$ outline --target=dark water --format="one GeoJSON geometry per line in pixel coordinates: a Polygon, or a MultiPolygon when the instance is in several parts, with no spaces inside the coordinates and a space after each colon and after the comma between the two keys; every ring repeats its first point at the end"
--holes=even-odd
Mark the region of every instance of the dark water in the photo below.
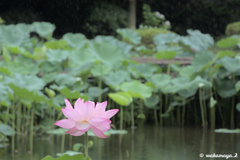
{"type": "MultiPolygon", "coordinates": [[[[213,131],[194,128],[160,128],[153,126],[144,126],[143,128],[139,128],[134,131],[134,136],[130,129],[128,134],[122,136],[122,146],[119,145],[120,135],[113,135],[106,139],[102,139],[95,137],[89,137],[94,143],[93,147],[89,149],[89,154],[92,160],[189,160],[196,160],[211,159],[206,157],[200,158],[199,153],[208,154],[233,154],[238,153],[238,158],[228,158],[231,159],[240,159],[240,134],[214,133],[213,131]]],[[[48,155],[56,157],[56,153],[61,152],[61,136],[55,136],[52,138],[48,137],[42,138],[38,137],[34,139],[34,146],[32,154],[27,153],[28,143],[24,142],[24,138],[20,138],[15,148],[18,152],[12,158],[10,145],[6,150],[0,150],[0,160],[39,160],[48,155]]],[[[74,143],[84,143],[83,137],[73,137],[72,142],[69,141],[69,136],[66,136],[65,146],[64,150],[71,150],[74,143]]],[[[227,159],[225,158],[212,158],[215,159],[227,159]]]]}

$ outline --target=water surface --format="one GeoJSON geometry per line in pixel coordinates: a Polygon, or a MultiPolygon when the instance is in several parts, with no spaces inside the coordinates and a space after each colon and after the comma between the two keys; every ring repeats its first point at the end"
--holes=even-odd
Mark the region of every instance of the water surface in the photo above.
{"type": "MultiPolygon", "coordinates": [[[[89,154],[93,160],[187,160],[210,159],[208,158],[199,158],[199,153],[208,154],[231,154],[238,153],[238,159],[240,156],[240,134],[215,133],[210,130],[205,130],[197,128],[181,128],[173,127],[163,128],[152,126],[145,126],[134,130],[134,135],[129,129],[128,134],[124,135],[120,138],[120,135],[113,135],[106,139],[102,139],[95,137],[89,137],[94,143],[93,147],[89,149],[89,154]],[[120,145],[120,140],[123,143],[120,145]]],[[[61,153],[61,136],[46,136],[42,138],[40,137],[34,137],[34,144],[33,153],[31,154],[27,152],[28,147],[28,143],[26,142],[24,137],[18,139],[15,149],[17,153],[15,153],[14,158],[11,154],[11,146],[4,150],[0,150],[0,160],[39,160],[48,155],[56,157],[56,153],[61,153]]],[[[67,134],[64,150],[71,150],[74,143],[84,143],[83,137],[74,137],[70,143],[69,137],[67,134]]]]}

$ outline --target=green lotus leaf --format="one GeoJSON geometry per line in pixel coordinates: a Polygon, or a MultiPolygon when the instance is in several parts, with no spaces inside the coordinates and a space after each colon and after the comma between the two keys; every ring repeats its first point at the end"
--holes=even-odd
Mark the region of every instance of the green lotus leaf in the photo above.
{"type": "Polygon", "coordinates": [[[222,39],[221,40],[217,42],[217,46],[221,48],[230,48],[236,46],[239,42],[240,41],[236,38],[230,37],[222,39]]]}
{"type": "Polygon", "coordinates": [[[146,78],[150,78],[153,74],[154,73],[158,71],[159,70],[159,66],[153,64],[147,63],[140,63],[138,64],[133,64],[132,66],[135,71],[142,77],[148,79],[146,78]]]}
{"type": "Polygon", "coordinates": [[[10,75],[11,73],[8,68],[4,67],[0,67],[0,73],[3,73],[7,75],[10,75]]]}
{"type": "Polygon", "coordinates": [[[218,129],[215,129],[214,132],[219,133],[231,133],[229,134],[236,133],[240,133],[240,129],[231,129],[222,128],[218,129]]]}
{"type": "Polygon", "coordinates": [[[196,72],[199,72],[200,71],[207,65],[211,62],[212,62],[212,61],[215,57],[214,53],[210,51],[201,51],[197,54],[196,55],[192,61],[192,65],[196,72]]]}
{"type": "Polygon", "coordinates": [[[46,55],[47,47],[45,46],[41,47],[38,47],[34,48],[33,58],[36,60],[39,60],[46,59],[46,55]]]}
{"type": "Polygon", "coordinates": [[[75,68],[73,67],[79,66],[85,63],[90,62],[95,62],[96,58],[95,59],[94,55],[90,54],[87,50],[88,49],[83,48],[81,49],[79,49],[70,51],[69,56],[69,64],[70,62],[69,66],[75,68]]]}
{"type": "Polygon", "coordinates": [[[53,41],[52,41],[44,43],[44,47],[45,46],[50,49],[63,49],[67,47],[67,42],[65,40],[59,39],[61,40],[53,41]]]}
{"type": "Polygon", "coordinates": [[[225,69],[227,69],[229,72],[234,73],[235,73],[240,70],[240,61],[236,59],[229,57],[223,57],[221,60],[225,69]]]}
{"type": "Polygon", "coordinates": [[[64,50],[53,50],[49,49],[51,50],[47,50],[46,54],[47,58],[47,61],[50,62],[59,62],[59,63],[67,59],[69,54],[69,52],[64,50]]]}
{"type": "Polygon", "coordinates": [[[68,150],[69,151],[67,151],[63,153],[58,153],[55,155],[60,156],[67,155],[72,156],[82,154],[82,152],[80,152],[68,150]]]}
{"type": "Polygon", "coordinates": [[[237,89],[236,91],[235,85],[232,81],[228,80],[216,80],[216,90],[219,95],[223,98],[233,97],[233,96],[237,94],[237,89]]]}
{"type": "Polygon", "coordinates": [[[117,29],[117,30],[116,32],[120,34],[125,41],[130,42],[136,45],[140,44],[141,42],[141,36],[135,31],[131,29],[127,29],[129,28],[125,29],[117,29]]]}
{"type": "Polygon", "coordinates": [[[191,85],[190,87],[189,81],[190,83],[190,78],[188,77],[179,77],[172,79],[171,83],[178,88],[180,89],[178,90],[186,90],[190,89],[191,85]]]}
{"type": "Polygon", "coordinates": [[[183,68],[181,68],[179,72],[180,76],[187,77],[188,77],[192,76],[195,72],[195,70],[193,66],[191,65],[189,66],[187,66],[183,68]]]}
{"type": "Polygon", "coordinates": [[[180,96],[186,99],[195,95],[197,91],[197,89],[195,88],[189,88],[191,89],[187,89],[179,90],[178,93],[180,96]]]}
{"type": "Polygon", "coordinates": [[[208,47],[214,44],[214,41],[212,37],[208,34],[204,34],[202,33],[198,30],[194,30],[188,29],[187,32],[190,35],[183,37],[181,37],[180,41],[184,44],[190,46],[190,48],[191,48],[197,51],[206,50],[208,49],[208,47]]]}
{"type": "Polygon", "coordinates": [[[131,80],[130,75],[127,71],[123,70],[119,70],[115,72],[110,72],[110,73],[103,77],[104,82],[109,86],[114,89],[116,88],[114,87],[120,84],[125,81],[129,81],[131,80]]]}
{"type": "Polygon", "coordinates": [[[96,77],[108,74],[111,70],[111,68],[105,65],[99,63],[94,65],[93,66],[90,71],[93,76],[96,77]]]}
{"type": "Polygon", "coordinates": [[[87,95],[90,97],[97,97],[106,92],[110,89],[108,88],[101,89],[98,87],[90,87],[89,86],[87,95]]]}
{"type": "Polygon", "coordinates": [[[42,71],[45,75],[47,73],[58,72],[62,70],[62,68],[61,64],[56,63],[52,63],[45,61],[43,61],[40,66],[41,73],[42,71]]]}
{"type": "Polygon", "coordinates": [[[197,76],[197,78],[196,76],[194,80],[193,78],[193,80],[189,82],[190,88],[194,88],[192,89],[196,88],[195,89],[199,88],[199,84],[201,83],[204,84],[204,87],[208,88],[212,87],[212,83],[207,80],[203,79],[201,76],[197,76]]]}
{"type": "Polygon", "coordinates": [[[152,95],[151,97],[146,99],[144,102],[144,105],[145,103],[146,107],[151,108],[156,108],[156,107],[160,100],[159,101],[159,96],[157,95],[152,95]]]}
{"type": "Polygon", "coordinates": [[[32,104],[32,102],[30,100],[20,99],[21,103],[29,109],[31,108],[32,104]]]}
{"type": "Polygon", "coordinates": [[[159,89],[161,90],[162,88],[171,82],[171,76],[170,76],[166,74],[155,74],[151,77],[150,82],[151,82],[159,89]]]}
{"type": "Polygon", "coordinates": [[[144,113],[141,113],[137,115],[137,118],[140,119],[145,119],[146,117],[144,113]]]}
{"type": "Polygon", "coordinates": [[[0,16],[0,24],[1,24],[5,23],[5,19],[4,21],[0,16]]]}
{"type": "Polygon", "coordinates": [[[117,40],[115,41],[107,42],[113,44],[114,45],[120,49],[123,53],[130,53],[130,52],[133,47],[133,46],[124,42],[117,40]]]}
{"type": "Polygon", "coordinates": [[[15,30],[15,25],[13,26],[12,27],[3,25],[5,27],[0,27],[0,31],[1,35],[0,38],[0,42],[8,45],[15,46],[20,46],[22,44],[26,37],[20,32],[16,29],[15,30]]]}
{"type": "Polygon", "coordinates": [[[39,35],[40,36],[47,39],[51,39],[54,31],[56,27],[54,26],[56,25],[46,22],[35,22],[32,24],[35,29],[35,30],[39,35]]]}
{"type": "Polygon", "coordinates": [[[217,101],[212,97],[210,99],[210,104],[209,108],[212,108],[216,105],[217,101]]]}
{"type": "Polygon", "coordinates": [[[62,74],[58,74],[55,78],[56,85],[57,83],[59,86],[63,86],[65,85],[70,86],[74,86],[72,85],[78,81],[78,77],[75,77],[70,75],[66,73],[60,73],[62,74]]]}
{"type": "Polygon", "coordinates": [[[118,41],[115,37],[111,36],[105,36],[99,35],[97,36],[91,41],[99,43],[103,42],[107,42],[113,44],[110,42],[117,41],[118,41]]]}
{"type": "Polygon", "coordinates": [[[25,56],[29,58],[33,58],[33,55],[25,49],[21,47],[17,46],[8,46],[9,52],[15,54],[20,54],[25,56]]]}
{"type": "Polygon", "coordinates": [[[73,146],[73,150],[75,151],[79,151],[80,148],[84,148],[86,146],[83,144],[79,143],[75,143],[73,146]]]}
{"type": "Polygon", "coordinates": [[[235,83],[235,88],[238,92],[240,89],[240,81],[237,81],[236,85],[235,83]]]}
{"type": "Polygon", "coordinates": [[[152,92],[158,93],[159,90],[158,89],[154,84],[153,86],[153,83],[149,81],[144,84],[152,89],[152,92]]]}
{"type": "Polygon", "coordinates": [[[43,88],[45,84],[43,80],[34,75],[24,75],[16,73],[13,78],[7,78],[6,76],[5,81],[5,82],[10,83],[12,83],[16,85],[17,86],[21,86],[21,87],[26,89],[30,91],[39,91],[43,88]]]}
{"type": "Polygon", "coordinates": [[[71,90],[65,86],[61,86],[59,87],[56,85],[53,85],[49,86],[53,89],[54,89],[58,91],[64,96],[66,97],[64,98],[71,99],[78,99],[79,97],[85,100],[88,100],[88,97],[85,95],[80,93],[79,91],[75,90],[71,90]]]}
{"type": "Polygon", "coordinates": [[[162,93],[163,92],[165,94],[169,93],[173,94],[178,92],[178,91],[182,89],[181,87],[180,89],[180,86],[173,85],[172,83],[167,83],[164,87],[163,85],[160,89],[162,93]]]}
{"type": "Polygon", "coordinates": [[[31,59],[28,58],[24,56],[19,55],[14,58],[14,61],[8,62],[3,65],[6,66],[11,73],[12,74],[17,73],[26,74],[35,75],[39,72],[39,68],[37,63],[36,63],[31,59]]]}
{"type": "Polygon", "coordinates": [[[8,62],[12,60],[12,58],[9,52],[9,49],[7,47],[3,47],[2,50],[2,52],[4,60],[8,62]]]}
{"type": "Polygon", "coordinates": [[[52,82],[56,79],[54,78],[59,74],[56,72],[50,72],[52,73],[47,73],[45,74],[41,77],[45,84],[47,84],[52,82]]]}
{"type": "Polygon", "coordinates": [[[161,52],[157,52],[155,55],[156,58],[159,59],[165,59],[169,60],[174,58],[177,54],[177,52],[173,51],[159,51],[161,52]]]}
{"type": "Polygon", "coordinates": [[[19,23],[15,25],[17,31],[18,30],[22,35],[23,33],[24,37],[30,37],[30,32],[33,32],[34,30],[34,28],[31,24],[19,23]]]}
{"type": "Polygon", "coordinates": [[[169,64],[170,67],[172,71],[179,72],[180,72],[180,71],[183,67],[181,65],[177,63],[172,63],[174,64],[169,64]]]}
{"type": "Polygon", "coordinates": [[[233,57],[237,54],[235,53],[237,52],[226,50],[222,51],[219,51],[216,56],[219,58],[222,58],[226,56],[229,57],[233,57]]]}
{"type": "MultiPolygon", "coordinates": [[[[67,154],[63,154],[65,155],[60,156],[62,157],[54,158],[50,156],[47,156],[41,160],[86,160],[85,156],[83,155],[85,154],[80,154],[71,156],[67,154]]],[[[88,156],[88,160],[91,160],[90,156],[89,158],[88,156]]]]}
{"type": "Polygon", "coordinates": [[[157,51],[157,52],[164,51],[173,51],[178,53],[178,56],[184,53],[183,50],[183,48],[179,46],[175,46],[163,45],[159,45],[156,47],[157,51]]]}
{"type": "Polygon", "coordinates": [[[74,33],[67,33],[63,35],[63,38],[71,47],[79,49],[83,47],[84,47],[87,42],[87,40],[85,36],[86,35],[84,35],[80,33],[72,34],[74,33]]]}
{"type": "Polygon", "coordinates": [[[13,128],[8,125],[4,124],[0,124],[0,133],[4,134],[2,135],[10,136],[15,135],[15,132],[13,128]]]}
{"type": "Polygon", "coordinates": [[[135,50],[140,51],[147,50],[147,47],[143,45],[141,45],[137,47],[136,46],[135,50]]]}
{"type": "Polygon", "coordinates": [[[80,65],[76,67],[73,67],[70,72],[70,75],[76,76],[81,75],[87,73],[87,75],[90,71],[90,70],[94,64],[93,62],[86,62],[84,63],[83,63],[80,65]]]}
{"type": "Polygon", "coordinates": [[[120,89],[125,92],[127,92],[134,98],[140,98],[144,100],[147,98],[149,98],[151,96],[152,92],[151,88],[149,87],[137,80],[133,80],[130,82],[125,82],[120,85],[120,89]]]}
{"type": "Polygon", "coordinates": [[[120,41],[112,36],[99,36],[99,35],[95,37],[93,41],[99,43],[106,42],[116,46],[117,47],[125,53],[129,53],[131,50],[133,46],[121,41],[120,41]]]}
{"type": "Polygon", "coordinates": [[[14,91],[14,96],[15,94],[18,98],[31,101],[38,102],[46,102],[48,101],[47,97],[42,94],[41,92],[37,91],[30,91],[24,88],[19,87],[14,84],[10,83],[11,84],[8,84],[10,88],[14,91]]]}
{"type": "MultiPolygon", "coordinates": [[[[109,135],[122,134],[126,134],[129,132],[126,130],[119,130],[109,129],[108,131],[104,132],[104,134],[109,135]]],[[[89,135],[91,132],[90,130],[89,135]]]]}
{"type": "Polygon", "coordinates": [[[169,43],[173,42],[174,43],[178,43],[181,37],[179,35],[169,32],[171,33],[162,34],[158,34],[154,36],[153,40],[156,45],[159,46],[169,43]]]}
{"type": "Polygon", "coordinates": [[[240,113],[240,103],[237,103],[236,108],[240,113]]]}
{"type": "Polygon", "coordinates": [[[131,74],[134,79],[139,79],[140,77],[140,75],[136,72],[132,66],[134,65],[130,63],[130,64],[127,65],[127,71],[131,74]]]}
{"type": "Polygon", "coordinates": [[[131,104],[133,100],[130,94],[126,92],[117,92],[115,93],[109,93],[108,95],[113,101],[122,106],[129,106],[130,102],[131,104]]]}
{"type": "Polygon", "coordinates": [[[0,105],[10,108],[11,106],[11,102],[9,97],[8,94],[12,94],[12,92],[10,88],[2,82],[0,84],[0,105]]]}
{"type": "Polygon", "coordinates": [[[108,43],[102,42],[104,43],[91,43],[88,49],[90,50],[88,51],[92,54],[99,60],[104,64],[110,67],[115,68],[122,65],[122,61],[124,60],[123,56],[122,51],[117,48],[117,47],[112,45],[108,43]]]}

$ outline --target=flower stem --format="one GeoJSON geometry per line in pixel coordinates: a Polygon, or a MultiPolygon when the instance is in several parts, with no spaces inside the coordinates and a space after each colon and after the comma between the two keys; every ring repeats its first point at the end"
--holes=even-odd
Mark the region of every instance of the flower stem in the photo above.
{"type": "Polygon", "coordinates": [[[124,107],[120,106],[120,130],[124,129],[123,128],[123,108],[124,107]]]}
{"type": "Polygon", "coordinates": [[[131,108],[131,116],[132,126],[132,130],[134,130],[134,105],[132,101],[131,108]]]}
{"type": "MultiPolygon", "coordinates": [[[[13,115],[12,120],[12,127],[15,131],[15,108],[14,103],[15,103],[13,100],[12,105],[12,117],[13,115]]],[[[12,146],[12,156],[14,156],[14,152],[15,146],[14,147],[15,143],[15,138],[13,134],[12,136],[12,142],[11,140],[12,146]]]]}
{"type": "Polygon", "coordinates": [[[202,123],[203,128],[205,128],[205,119],[204,116],[205,118],[204,113],[203,102],[201,101],[203,101],[201,88],[199,89],[199,93],[200,107],[201,111],[202,123]]]}
{"type": "Polygon", "coordinates": [[[65,152],[64,151],[65,139],[65,134],[62,135],[61,148],[61,153],[65,152]]]}
{"type": "Polygon", "coordinates": [[[88,160],[88,135],[87,130],[84,135],[85,139],[84,137],[85,143],[85,154],[86,160],[88,160]]]}

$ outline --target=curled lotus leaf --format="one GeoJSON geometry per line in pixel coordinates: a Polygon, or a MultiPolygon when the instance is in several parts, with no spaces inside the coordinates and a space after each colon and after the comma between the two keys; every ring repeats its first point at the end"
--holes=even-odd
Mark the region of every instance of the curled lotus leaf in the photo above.
{"type": "Polygon", "coordinates": [[[130,94],[126,92],[117,92],[115,93],[109,93],[108,95],[113,101],[122,106],[129,106],[130,102],[131,104],[133,100],[130,94]]]}
{"type": "Polygon", "coordinates": [[[39,36],[40,36],[47,39],[51,39],[54,31],[56,27],[55,25],[48,22],[35,22],[32,24],[37,34],[38,32],[39,36]]]}
{"type": "Polygon", "coordinates": [[[144,84],[143,85],[140,81],[136,80],[133,80],[129,82],[125,82],[120,85],[120,89],[125,92],[127,92],[134,98],[140,98],[144,100],[147,98],[151,97],[152,93],[152,89],[148,86],[144,84]]]}

